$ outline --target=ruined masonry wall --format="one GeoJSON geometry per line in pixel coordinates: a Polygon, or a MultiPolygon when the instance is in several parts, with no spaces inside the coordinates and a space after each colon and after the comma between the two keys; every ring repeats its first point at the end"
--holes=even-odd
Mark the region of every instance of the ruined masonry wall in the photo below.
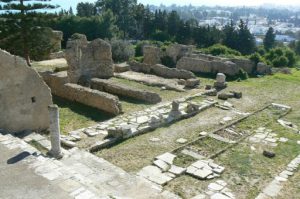
{"type": "Polygon", "coordinates": [[[52,99],[51,92],[49,88],[35,70],[27,66],[25,60],[19,57],[11,55],[7,52],[0,49],[0,124],[0,128],[10,132],[16,132],[26,130],[46,130],[49,126],[48,105],[52,105],[52,99]]]}

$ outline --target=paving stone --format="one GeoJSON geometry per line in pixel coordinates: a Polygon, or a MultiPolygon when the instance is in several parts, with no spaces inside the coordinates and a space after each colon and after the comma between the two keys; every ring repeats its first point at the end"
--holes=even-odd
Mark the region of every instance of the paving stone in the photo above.
{"type": "Polygon", "coordinates": [[[75,195],[75,199],[91,199],[96,196],[91,192],[88,190],[86,190],[80,193],[76,196],[75,195]]]}
{"type": "Polygon", "coordinates": [[[212,199],[231,199],[231,198],[221,193],[216,193],[212,195],[211,198],[212,199]]]}
{"type": "Polygon", "coordinates": [[[225,187],[221,192],[222,193],[227,196],[231,198],[235,198],[235,196],[230,189],[225,187]]]}
{"type": "Polygon", "coordinates": [[[165,172],[166,171],[167,171],[170,169],[170,165],[167,163],[159,159],[157,160],[156,160],[152,163],[155,165],[161,169],[161,170],[165,172]]]}
{"type": "Polygon", "coordinates": [[[68,192],[72,192],[77,189],[80,188],[81,185],[77,182],[71,179],[66,179],[66,180],[59,183],[59,186],[64,190],[68,192]]]}
{"type": "Polygon", "coordinates": [[[159,142],[161,140],[158,138],[150,138],[149,140],[152,142],[159,142]]]}
{"type": "Polygon", "coordinates": [[[284,182],[287,181],[287,178],[279,177],[281,176],[276,176],[275,179],[280,182],[284,182]]]}
{"type": "Polygon", "coordinates": [[[181,138],[180,138],[175,141],[180,144],[185,144],[187,141],[187,139],[181,138]]]}
{"type": "Polygon", "coordinates": [[[217,183],[223,186],[223,187],[227,186],[227,183],[225,181],[221,180],[217,180],[216,183],[217,183]]]}
{"type": "Polygon", "coordinates": [[[217,173],[218,174],[224,173],[222,172],[226,169],[224,167],[220,166],[217,168],[213,168],[213,172],[217,173]]]}
{"type": "Polygon", "coordinates": [[[172,165],[174,160],[176,156],[177,155],[172,154],[168,152],[166,153],[165,153],[161,155],[156,157],[156,159],[162,160],[163,161],[171,165],[171,163],[172,165]]]}
{"type": "Polygon", "coordinates": [[[205,179],[205,178],[213,173],[211,170],[207,169],[199,169],[194,173],[193,174],[193,175],[201,179],[205,179]]]}
{"type": "Polygon", "coordinates": [[[272,181],[263,191],[263,193],[271,197],[276,197],[279,193],[282,187],[283,186],[278,183],[275,182],[277,181],[272,181]]]}
{"type": "Polygon", "coordinates": [[[192,199],[205,199],[206,197],[206,195],[202,194],[198,194],[200,195],[197,195],[191,198],[192,199]]]}
{"type": "Polygon", "coordinates": [[[202,131],[204,132],[200,132],[200,136],[205,136],[209,133],[202,131]]]}
{"type": "Polygon", "coordinates": [[[205,157],[198,153],[188,149],[183,149],[181,152],[181,153],[192,157],[199,160],[206,158],[205,157]]]}
{"type": "Polygon", "coordinates": [[[168,182],[173,179],[173,178],[161,172],[161,171],[158,167],[154,166],[145,166],[138,174],[138,175],[143,177],[157,184],[162,185],[166,184],[168,182]]]}
{"type": "Polygon", "coordinates": [[[179,167],[175,165],[171,165],[171,169],[170,167],[169,172],[170,172],[176,175],[180,175],[184,173],[186,170],[186,168],[179,167]]]}
{"type": "Polygon", "coordinates": [[[208,185],[208,189],[212,190],[213,191],[220,191],[225,187],[221,185],[216,183],[211,183],[208,185]]]}
{"type": "Polygon", "coordinates": [[[199,160],[192,164],[192,166],[193,166],[199,169],[200,169],[207,166],[208,164],[202,161],[203,160],[199,160]]]}

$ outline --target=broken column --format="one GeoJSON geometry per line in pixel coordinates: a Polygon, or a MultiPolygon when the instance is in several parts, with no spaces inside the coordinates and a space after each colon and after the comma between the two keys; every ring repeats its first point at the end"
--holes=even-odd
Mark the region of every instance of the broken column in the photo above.
{"type": "Polygon", "coordinates": [[[50,135],[51,145],[51,149],[49,152],[50,155],[58,159],[61,158],[62,158],[63,155],[61,151],[61,144],[59,120],[59,110],[57,105],[50,105],[48,106],[50,121],[50,135]]]}
{"type": "Polygon", "coordinates": [[[225,74],[221,73],[218,73],[216,78],[216,82],[214,83],[214,87],[218,89],[223,89],[227,87],[226,78],[225,74]]]}

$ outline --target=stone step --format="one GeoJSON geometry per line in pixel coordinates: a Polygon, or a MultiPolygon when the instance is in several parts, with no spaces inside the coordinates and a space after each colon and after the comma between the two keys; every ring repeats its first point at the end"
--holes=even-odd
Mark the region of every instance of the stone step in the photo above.
{"type": "MultiPolygon", "coordinates": [[[[23,152],[28,151],[31,155],[24,160],[28,166],[28,169],[32,169],[38,175],[43,177],[49,181],[57,183],[57,185],[67,192],[71,198],[82,198],[86,199],[107,198],[111,197],[118,198],[139,198],[143,199],[152,198],[174,198],[174,194],[162,190],[161,186],[157,186],[138,176],[126,172],[120,168],[99,157],[95,156],[91,153],[74,148],[69,151],[65,150],[66,153],[62,159],[58,160],[45,156],[35,148],[19,138],[8,135],[4,135],[0,134],[0,143],[11,149],[19,148],[23,152]]],[[[43,140],[39,135],[32,135],[31,139],[43,140]]],[[[26,141],[31,140],[27,136],[26,141]]]]}

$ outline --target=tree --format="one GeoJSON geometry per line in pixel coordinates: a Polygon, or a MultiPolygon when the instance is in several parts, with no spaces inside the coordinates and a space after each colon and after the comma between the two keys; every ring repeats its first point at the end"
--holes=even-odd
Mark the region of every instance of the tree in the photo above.
{"type": "Polygon", "coordinates": [[[77,4],[77,15],[81,17],[88,17],[92,16],[96,14],[96,8],[94,4],[92,3],[84,2],[86,3],[82,2],[77,4]]]}
{"type": "Polygon", "coordinates": [[[300,55],[300,40],[296,42],[295,47],[295,53],[298,55],[300,55]]]}
{"type": "Polygon", "coordinates": [[[267,51],[274,47],[275,45],[275,36],[276,36],[273,28],[271,27],[270,27],[267,32],[263,41],[264,46],[267,51]]]}
{"type": "Polygon", "coordinates": [[[256,45],[255,44],[255,39],[253,35],[250,32],[248,28],[246,23],[242,20],[241,20],[239,25],[238,36],[238,44],[239,44],[236,49],[242,53],[244,55],[248,55],[254,53],[256,45]]]}
{"type": "Polygon", "coordinates": [[[30,43],[32,42],[30,38],[34,33],[33,29],[35,26],[34,22],[39,20],[39,18],[43,17],[51,15],[42,14],[41,12],[37,12],[38,10],[53,9],[59,7],[57,6],[51,5],[47,3],[42,3],[46,0],[0,0],[1,5],[0,6],[0,11],[5,11],[5,14],[2,15],[2,18],[4,18],[5,28],[1,33],[1,38],[7,37],[15,34],[20,36],[22,45],[21,47],[23,51],[22,55],[25,59],[29,67],[30,65],[30,43]],[[33,3],[28,3],[31,2],[33,3]]]}
{"type": "Polygon", "coordinates": [[[231,21],[231,23],[226,25],[223,29],[224,37],[223,41],[222,43],[226,46],[233,49],[237,49],[239,45],[238,42],[238,33],[235,28],[233,21],[231,21]]]}

